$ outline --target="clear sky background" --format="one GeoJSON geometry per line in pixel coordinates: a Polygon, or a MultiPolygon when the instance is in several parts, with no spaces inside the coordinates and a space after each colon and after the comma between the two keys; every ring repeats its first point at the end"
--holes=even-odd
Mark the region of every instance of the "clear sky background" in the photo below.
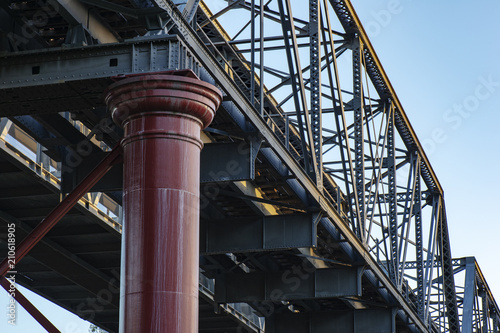
{"type": "MultiPolygon", "coordinates": [[[[481,0],[473,2],[462,0],[433,1],[427,0],[352,0],[353,4],[392,83],[444,189],[453,257],[475,256],[496,298],[500,300],[500,268],[498,264],[498,237],[500,233],[500,217],[498,213],[500,181],[499,165],[500,119],[499,107],[500,97],[500,19],[500,2],[496,0],[481,0]]],[[[59,329],[68,333],[83,333],[88,331],[88,325],[70,314],[44,302],[37,297],[29,297],[59,329]]],[[[0,332],[31,333],[45,332],[30,316],[18,307],[18,325],[14,328],[6,324],[6,320],[0,320],[0,332]]],[[[0,307],[6,311],[8,300],[6,293],[0,290],[0,307]]]]}
{"type": "MultiPolygon", "coordinates": [[[[27,297],[43,314],[55,326],[63,333],[88,333],[90,324],[69,312],[24,288],[18,286],[23,295],[27,297]]],[[[18,304],[16,310],[16,324],[13,326],[7,323],[7,307],[9,304],[9,298],[3,287],[0,291],[0,312],[2,315],[0,318],[0,332],[5,333],[46,333],[42,326],[26,311],[18,304]]]]}
{"type": "Polygon", "coordinates": [[[500,268],[498,264],[498,237],[500,233],[500,217],[498,213],[500,202],[499,144],[500,140],[500,40],[498,36],[500,32],[500,2],[496,0],[464,1],[399,0],[394,1],[352,0],[353,4],[419,138],[444,190],[453,257],[475,256],[496,299],[500,301],[500,268]]]}

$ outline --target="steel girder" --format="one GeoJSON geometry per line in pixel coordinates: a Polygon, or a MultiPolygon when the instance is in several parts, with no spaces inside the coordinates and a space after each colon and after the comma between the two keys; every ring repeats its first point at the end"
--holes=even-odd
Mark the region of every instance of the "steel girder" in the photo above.
{"type": "Polygon", "coordinates": [[[382,332],[392,333],[396,332],[396,327],[394,318],[396,312],[392,309],[372,309],[368,310],[337,312],[313,313],[299,314],[283,314],[274,319],[266,322],[266,327],[270,333],[288,332],[293,333],[323,333],[327,332],[336,333],[355,333],[372,332],[376,326],[382,332]]]}
{"type": "MultiPolygon", "coordinates": [[[[465,257],[452,260],[453,272],[455,278],[457,294],[458,310],[461,332],[498,332],[500,329],[499,323],[500,313],[498,306],[484,277],[475,257],[465,257]]],[[[430,292],[435,303],[442,295],[443,282],[442,278],[434,278],[429,281],[431,288],[430,292]]],[[[437,320],[442,314],[443,308],[436,307],[431,310],[430,316],[437,320]]],[[[417,269],[418,262],[407,262],[405,265],[407,269],[417,269]]],[[[433,262],[434,268],[441,268],[441,262],[433,262]]],[[[425,267],[432,264],[424,263],[425,267]]]]}
{"type": "MultiPolygon", "coordinates": [[[[57,112],[64,111],[72,111],[69,102],[59,106],[63,101],[60,96],[64,96],[65,92],[58,86],[59,90],[58,103],[52,103],[52,109],[39,108],[19,109],[18,103],[13,110],[9,110],[9,102],[22,98],[28,100],[35,97],[41,102],[43,98],[43,91],[37,91],[35,96],[17,96],[14,90],[8,90],[27,86],[34,87],[50,86],[56,84],[76,82],[87,80],[108,79],[105,83],[109,83],[109,78],[117,75],[150,72],[157,72],[180,69],[190,69],[199,76],[199,64],[188,51],[186,45],[174,35],[165,35],[160,37],[136,40],[120,43],[90,46],[81,49],[77,48],[67,48],[59,50],[47,49],[43,51],[18,53],[14,56],[7,54],[1,55],[0,75],[1,73],[0,88],[2,92],[2,100],[7,102],[2,108],[2,116],[57,112]]],[[[97,98],[90,107],[103,104],[101,98],[97,98]]],[[[86,95],[90,97],[89,90],[86,95]]],[[[81,108],[86,109],[87,105],[81,108]]]]}
{"type": "Polygon", "coordinates": [[[315,175],[318,187],[322,189],[323,183],[323,165],[322,161],[323,149],[322,124],[322,106],[321,102],[322,98],[321,81],[321,36],[320,31],[321,7],[320,0],[309,0],[309,22],[310,56],[310,75],[309,82],[311,94],[310,94],[312,138],[314,145],[314,156],[316,157],[315,164],[317,169],[315,175]]]}
{"type": "MultiPolygon", "coordinates": [[[[190,35],[189,29],[186,29],[184,37],[189,45],[197,51],[194,52],[204,60],[206,68],[211,71],[215,78],[228,93],[227,95],[241,108],[250,119],[262,132],[270,145],[278,154],[283,159],[288,159],[286,165],[293,170],[292,174],[300,179],[301,182],[306,185],[309,191],[318,202],[323,210],[327,211],[329,216],[338,222],[335,223],[342,227],[344,222],[340,219],[335,211],[330,205],[327,200],[323,199],[315,184],[309,183],[308,176],[304,175],[302,170],[294,160],[290,158],[285,151],[280,151],[281,147],[279,142],[274,141],[274,135],[267,129],[266,125],[262,126],[262,120],[255,117],[253,113],[247,113],[252,108],[246,107],[247,103],[245,99],[238,101],[239,95],[237,90],[229,91],[233,88],[231,80],[227,81],[228,77],[222,72],[217,72],[217,64],[213,64],[213,59],[206,54],[204,54],[203,47],[196,49],[199,45],[196,36],[190,35]]],[[[384,276],[375,262],[370,263],[371,269],[375,271],[378,278],[384,280],[384,276]]],[[[362,245],[356,245],[358,252],[365,253],[365,250],[362,245]]],[[[383,284],[387,288],[392,289],[391,283],[386,280],[383,284]]],[[[398,300],[398,292],[394,288],[391,293],[398,300]]],[[[347,236],[351,242],[357,243],[357,239],[352,236],[347,236]]],[[[351,230],[344,228],[342,233],[350,235],[351,230]]],[[[313,150],[309,148],[303,148],[303,153],[307,154],[307,149],[312,152],[313,150]]],[[[175,21],[176,11],[174,9],[171,14],[175,21]]],[[[405,302],[401,297],[398,302],[404,306],[405,302]]],[[[350,135],[346,132],[344,135],[347,141],[350,135]]],[[[409,308],[405,311],[411,316],[411,311],[409,308]]],[[[178,22],[182,28],[183,21],[178,22]]],[[[297,130],[292,127],[292,132],[297,130]]],[[[413,319],[414,322],[418,322],[418,320],[413,319]]],[[[271,101],[270,105],[275,104],[271,101]]]]}
{"type": "MultiPolygon", "coordinates": [[[[172,26],[213,78],[225,91],[226,97],[265,138],[265,145],[278,155],[285,167],[312,199],[312,205],[322,210],[356,252],[366,259],[366,264],[386,290],[393,296],[411,319],[411,323],[422,331],[431,330],[438,326],[447,331],[454,332],[458,331],[458,317],[447,223],[441,188],[395,93],[350,3],[342,1],[324,1],[322,9],[318,8],[320,18],[319,33],[323,39],[324,56],[313,50],[309,55],[309,64],[302,68],[300,64],[300,49],[309,44],[300,44],[301,35],[309,36],[316,44],[316,27],[310,24],[306,29],[307,19],[292,16],[291,1],[278,2],[278,10],[270,4],[260,4],[259,15],[267,20],[266,27],[282,19],[283,36],[267,35],[261,30],[260,50],[267,52],[285,51],[289,69],[272,64],[256,64],[254,59],[249,67],[243,50],[235,48],[246,43],[243,37],[247,32],[239,33],[239,39],[232,39],[203,7],[199,12],[200,17],[209,16],[209,23],[198,27],[198,36],[170,1],[156,2],[170,15],[172,26]],[[425,281],[442,280],[448,318],[427,316],[432,303],[426,291],[432,289],[425,281]],[[346,77],[336,59],[353,49],[353,91],[342,90],[341,84],[346,77]],[[254,110],[254,98],[248,101],[249,91],[254,89],[258,80],[261,100],[259,113],[254,110]],[[335,31],[329,16],[331,10],[336,12],[343,31],[335,31]],[[404,269],[414,256],[418,273],[411,276],[404,269]],[[339,167],[325,172],[317,166],[323,160],[339,167]],[[327,108],[333,116],[333,126],[324,120],[327,108]],[[261,69],[260,78],[248,70],[256,67],[261,69]],[[311,115],[307,114],[307,96],[311,99],[311,115]],[[350,226],[345,225],[345,214],[351,214],[350,226]],[[271,45],[276,40],[284,42],[285,47],[271,45]],[[417,309],[417,317],[408,302],[414,303],[417,309]],[[323,183],[315,183],[309,178],[323,179],[323,183]],[[321,156],[314,157],[319,148],[323,149],[321,156]],[[428,237],[428,246],[424,249],[424,237],[428,237]],[[414,233],[410,233],[411,223],[415,224],[414,233]],[[402,188],[405,194],[400,196],[397,190],[402,188]],[[269,82],[268,89],[264,89],[264,81],[269,82]],[[337,187],[333,179],[343,184],[337,187]],[[421,200],[424,195],[426,202],[422,205],[421,200]],[[418,282],[410,286],[413,278],[418,282]],[[338,188],[346,188],[344,194],[338,188]],[[319,171],[310,173],[314,167],[319,171]],[[443,269],[433,271],[435,266],[443,269]],[[294,105],[286,102],[293,99],[294,105]]],[[[232,2],[224,13],[237,8],[252,10],[252,20],[257,8],[253,2],[232,2]]],[[[31,73],[20,73],[20,79],[32,81],[35,70],[31,69],[31,73]]],[[[250,50],[256,50],[254,38],[249,38],[251,45],[250,50]]],[[[316,2],[311,2],[313,21],[316,2]]],[[[255,25],[249,35],[255,36],[255,25]]],[[[130,70],[117,70],[119,74],[130,70]]],[[[16,84],[15,79],[7,84],[16,84]]]]}
{"type": "Polygon", "coordinates": [[[387,172],[388,176],[387,180],[388,184],[388,194],[389,210],[388,212],[389,218],[390,257],[392,263],[389,267],[389,272],[393,281],[396,285],[400,286],[399,258],[400,256],[398,245],[398,219],[397,212],[396,179],[396,161],[394,121],[394,110],[391,105],[388,115],[387,113],[388,118],[387,123],[388,127],[387,136],[387,164],[388,168],[387,172]]]}
{"type": "Polygon", "coordinates": [[[354,191],[354,197],[356,209],[356,224],[355,226],[357,234],[364,242],[366,241],[365,226],[366,216],[365,199],[365,175],[364,130],[363,126],[365,117],[364,102],[364,96],[362,80],[362,59],[363,49],[362,44],[358,38],[354,38],[352,46],[353,80],[353,95],[352,104],[354,117],[353,121],[354,143],[354,173],[355,184],[354,191]]]}
{"type": "Polygon", "coordinates": [[[416,153],[412,158],[412,164],[415,176],[414,191],[414,208],[409,212],[415,211],[415,227],[416,249],[417,283],[417,294],[418,300],[417,302],[418,306],[417,310],[420,317],[424,319],[425,317],[424,313],[425,309],[424,304],[425,297],[424,288],[424,273],[423,260],[424,256],[423,251],[423,240],[422,215],[421,192],[421,181],[419,176],[420,172],[420,158],[416,153]]]}
{"type": "MultiPolygon", "coordinates": [[[[286,54],[291,81],[292,93],[302,145],[302,156],[304,160],[304,167],[307,173],[311,175],[313,179],[318,175],[318,167],[316,163],[315,147],[320,145],[314,141],[311,125],[311,118],[309,114],[306,98],[305,87],[297,40],[294,18],[292,12],[292,7],[289,0],[278,1],[280,17],[282,22],[282,26],[283,39],[286,49],[289,50],[286,54]]],[[[317,129],[319,132],[319,127],[317,126],[319,115],[314,115],[317,129]]],[[[320,139],[321,133],[316,133],[317,138],[320,139]]],[[[319,108],[317,108],[316,112],[319,112],[319,108]]]]}
{"type": "Polygon", "coordinates": [[[260,301],[272,301],[277,302],[319,298],[352,297],[361,296],[361,267],[355,267],[353,268],[327,268],[314,270],[300,278],[291,271],[236,273],[229,273],[216,277],[215,282],[215,295],[217,303],[233,303],[246,302],[250,303],[260,301]]]}
{"type": "Polygon", "coordinates": [[[201,254],[234,253],[250,252],[273,251],[301,247],[315,247],[317,240],[316,225],[313,221],[311,214],[293,214],[289,215],[266,216],[259,218],[243,218],[209,221],[201,220],[200,250],[201,254]]]}
{"type": "Polygon", "coordinates": [[[458,314],[460,318],[462,333],[482,332],[497,332],[500,330],[499,321],[500,314],[498,306],[483,275],[479,266],[474,257],[468,257],[454,260],[453,265],[453,269],[457,285],[457,298],[459,301],[459,310],[458,314]]]}
{"type": "Polygon", "coordinates": [[[442,204],[441,205],[441,217],[438,231],[440,254],[443,267],[443,286],[446,305],[446,311],[448,319],[449,331],[452,332],[460,332],[460,326],[458,314],[458,307],[456,295],[456,290],[453,271],[452,261],[451,246],[449,236],[444,199],[445,198],[441,197],[442,204]]]}
{"type": "MultiPolygon", "coordinates": [[[[331,83],[331,94],[320,92],[322,107],[332,104],[337,126],[332,128],[322,120],[322,134],[324,152],[331,152],[333,148],[340,149],[336,163],[340,167],[328,174],[343,182],[354,208],[348,208],[345,212],[356,212],[353,224],[353,229],[374,254],[388,258],[379,260],[389,263],[387,267],[396,285],[403,293],[408,292],[408,283],[405,279],[404,263],[414,257],[417,262],[423,262],[423,253],[427,252],[429,261],[449,261],[449,249],[440,245],[447,235],[440,235],[447,223],[444,214],[436,214],[433,221],[424,218],[426,205],[421,204],[422,193],[439,193],[440,189],[425,156],[392,88],[360,24],[353,21],[349,24],[343,24],[355,15],[350,5],[338,2],[332,3],[332,7],[327,7],[325,2],[320,30],[324,45],[331,45],[320,58],[322,71],[330,74],[329,79],[320,83],[325,89],[331,83]],[[345,102],[346,91],[341,89],[336,59],[348,50],[352,49],[354,89],[351,94],[352,102],[345,102]],[[326,22],[327,12],[333,9],[338,15],[345,32],[334,31],[326,22]],[[436,250],[423,248],[424,234],[429,237],[428,244],[436,250]],[[397,189],[403,188],[404,183],[406,195],[397,195],[397,189]],[[409,171],[403,178],[399,175],[405,168],[409,171]],[[419,156],[417,161],[410,162],[412,156],[419,156]],[[386,121],[380,121],[379,115],[385,115],[386,121]],[[421,189],[421,181],[427,185],[427,189],[421,189]],[[392,213],[384,214],[385,206],[392,213]],[[325,150],[327,143],[333,146],[325,150]],[[341,44],[334,49],[333,44],[341,44]],[[390,215],[390,221],[384,220],[390,215]]],[[[270,100],[267,105],[272,111],[273,102],[278,109],[275,113],[288,112],[288,117],[302,108],[299,97],[307,91],[312,101],[314,94],[314,47],[309,49],[310,61],[300,70],[296,69],[298,49],[304,46],[293,39],[291,29],[301,32],[304,28],[298,24],[308,21],[297,17],[292,20],[286,17],[292,12],[287,1],[286,14],[282,2],[278,2],[278,10],[267,6],[264,15],[269,21],[266,27],[280,19],[285,21],[282,40],[285,48],[263,46],[265,50],[271,52],[284,49],[283,58],[288,58],[288,71],[260,63],[266,73],[258,79],[267,83],[268,91],[282,98],[275,101],[270,100]],[[292,93],[277,93],[287,87],[291,87],[292,93]],[[309,72],[312,81],[305,80],[301,77],[309,72]],[[280,80],[273,86],[273,78],[280,80]]],[[[415,277],[418,281],[414,286],[418,311],[422,319],[430,306],[425,295],[423,282],[426,268],[423,264],[415,277]]],[[[313,114],[304,113],[292,119],[291,123],[296,125],[302,140],[310,136],[302,118],[315,119],[313,114]]],[[[254,47],[238,50],[238,48],[253,41],[243,37],[240,30],[235,39],[227,41],[231,45],[235,45],[237,54],[245,54],[254,47]]],[[[446,297],[449,301],[450,330],[455,331],[453,294],[449,293],[446,297]]],[[[227,12],[239,7],[250,10],[252,2],[229,6],[227,12]]],[[[309,155],[303,150],[313,151],[303,143],[298,155],[305,160],[309,155]]],[[[280,36],[264,36],[264,43],[271,43],[280,36]]],[[[444,270],[447,282],[453,288],[449,270],[444,270]]],[[[270,119],[279,125],[279,117],[270,114],[270,119]]],[[[214,15],[222,20],[223,13],[214,15]]],[[[288,123],[283,126],[288,133],[288,123]]],[[[444,273],[436,271],[435,275],[444,273]]]]}

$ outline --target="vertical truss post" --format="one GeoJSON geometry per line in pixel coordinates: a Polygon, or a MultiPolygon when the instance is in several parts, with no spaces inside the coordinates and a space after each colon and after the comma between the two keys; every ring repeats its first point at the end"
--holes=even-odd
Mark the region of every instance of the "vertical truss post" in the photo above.
{"type": "Polygon", "coordinates": [[[264,0],[260,0],[260,45],[259,43],[260,49],[259,58],[260,62],[259,73],[259,90],[260,110],[260,114],[263,115],[264,113],[264,88],[263,90],[264,84],[264,0]]]}
{"type": "Polygon", "coordinates": [[[290,139],[289,141],[290,135],[290,123],[289,116],[287,115],[285,115],[285,147],[287,151],[290,151],[290,139]]]}
{"type": "Polygon", "coordinates": [[[428,244],[427,249],[427,257],[424,263],[424,277],[423,281],[424,285],[425,304],[424,311],[424,320],[427,326],[431,326],[431,321],[432,319],[430,315],[431,302],[433,278],[434,266],[436,258],[437,239],[438,229],[438,224],[440,212],[440,202],[439,198],[437,194],[432,194],[432,210],[429,234],[428,244]]]}
{"type": "Polygon", "coordinates": [[[310,123],[310,118],[306,100],[305,87],[300,60],[294,22],[291,5],[289,0],[278,0],[279,11],[282,24],[281,24],[285,46],[293,95],[302,147],[302,154],[304,161],[304,167],[308,175],[314,179],[318,173],[317,169],[313,138],[310,123]],[[283,3],[284,1],[286,5],[286,12],[283,3]],[[303,118],[305,123],[304,127],[303,118]]]}
{"type": "MultiPolygon", "coordinates": [[[[251,83],[250,92],[250,103],[255,106],[255,0],[251,0],[251,8],[250,12],[251,18],[251,60],[250,85],[251,83]]],[[[261,62],[261,69],[263,65],[261,62]]]]}
{"type": "Polygon", "coordinates": [[[413,157],[413,166],[416,178],[415,182],[414,210],[415,224],[416,260],[417,276],[417,311],[419,316],[423,321],[425,317],[424,304],[425,298],[424,287],[423,246],[422,214],[421,195],[420,166],[421,161],[417,151],[415,151],[413,157]]]}
{"type": "Polygon", "coordinates": [[[321,50],[320,27],[321,8],[319,0],[309,0],[309,28],[310,50],[310,83],[311,97],[311,120],[312,134],[314,142],[314,148],[316,159],[317,172],[316,177],[317,186],[321,189],[323,185],[322,182],[322,169],[322,147],[323,143],[322,136],[322,117],[321,94],[321,50]]]}
{"type": "Polygon", "coordinates": [[[482,325],[482,332],[489,332],[489,305],[487,292],[484,288],[481,294],[482,306],[482,320],[483,318],[482,325]]]}
{"type": "Polygon", "coordinates": [[[441,201],[441,210],[440,219],[438,222],[439,229],[438,230],[438,237],[441,257],[443,280],[444,295],[446,304],[446,312],[448,320],[449,330],[450,333],[460,333],[460,324],[458,314],[458,307],[457,302],[453,268],[451,250],[444,200],[441,194],[439,198],[441,201]]]}
{"type": "Polygon", "coordinates": [[[387,124],[388,128],[387,135],[387,159],[386,157],[387,169],[388,195],[389,217],[390,254],[390,266],[389,271],[392,281],[398,286],[400,285],[399,266],[398,235],[397,201],[396,170],[395,147],[395,108],[391,105],[388,115],[388,119],[387,124]]]}
{"type": "MultiPolygon", "coordinates": [[[[349,183],[354,187],[354,171],[348,135],[348,130],[345,118],[344,102],[342,97],[341,86],[338,72],[337,59],[334,43],[334,38],[332,32],[331,22],[328,9],[329,4],[327,0],[323,0],[324,11],[320,13],[321,29],[325,55],[325,60],[327,64],[333,63],[333,66],[327,66],[329,84],[333,101],[333,105],[335,112],[335,122],[338,139],[338,146],[342,164],[346,193],[347,197],[352,198],[349,183]],[[346,157],[343,141],[345,139],[345,147],[348,153],[346,157]],[[349,173],[351,176],[351,182],[349,182],[349,173]],[[328,31],[328,39],[325,32],[328,31]]],[[[355,230],[355,221],[359,220],[359,214],[355,219],[352,205],[349,205],[349,214],[355,230]]],[[[357,195],[354,189],[353,190],[355,200],[357,203],[357,195]]]]}
{"type": "Polygon", "coordinates": [[[355,191],[357,194],[355,201],[358,220],[357,227],[358,236],[365,243],[365,177],[364,154],[364,133],[363,129],[364,117],[364,96],[362,81],[362,51],[363,45],[358,36],[353,40],[352,53],[353,75],[353,98],[352,102],[354,110],[354,142],[355,164],[354,170],[355,172],[355,191]]]}
{"type": "Polygon", "coordinates": [[[36,148],[36,163],[48,170],[49,170],[50,166],[50,160],[48,156],[44,154],[43,150],[43,146],[39,143],[37,141],[36,148]]]}
{"type": "Polygon", "coordinates": [[[415,162],[415,155],[410,155],[410,165],[408,178],[406,188],[406,192],[404,202],[404,209],[402,222],[400,226],[401,232],[400,230],[401,237],[399,237],[399,276],[401,276],[399,283],[402,287],[403,281],[403,277],[405,273],[405,267],[407,256],[410,235],[411,223],[415,213],[415,209],[416,183],[419,176],[416,163],[415,162]]]}

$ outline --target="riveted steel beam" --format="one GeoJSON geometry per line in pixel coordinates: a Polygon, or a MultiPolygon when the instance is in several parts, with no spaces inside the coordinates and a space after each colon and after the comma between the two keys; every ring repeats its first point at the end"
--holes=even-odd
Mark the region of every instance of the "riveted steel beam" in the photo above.
{"type": "Polygon", "coordinates": [[[356,33],[364,44],[366,61],[367,72],[375,86],[375,88],[381,98],[389,98],[393,101],[396,108],[397,116],[397,126],[399,131],[404,134],[402,136],[406,146],[410,148],[416,146],[422,159],[422,172],[424,181],[428,187],[443,194],[443,190],[418,138],[415,132],[389,79],[371,43],[365,30],[350,1],[340,0],[329,0],[341,23],[345,30],[349,34],[356,33]]]}
{"type": "Polygon", "coordinates": [[[245,95],[238,89],[230,76],[211,54],[207,47],[199,37],[188,26],[182,17],[181,13],[176,10],[169,0],[165,0],[164,8],[172,18],[179,29],[182,38],[197,57],[197,58],[207,71],[230,98],[234,105],[261,134],[266,140],[266,145],[274,151],[280,158],[284,166],[296,177],[298,182],[309,195],[311,204],[317,205],[325,212],[329,219],[345,237],[352,246],[354,251],[359,253],[366,261],[367,266],[371,269],[376,277],[405,312],[410,321],[414,323],[418,330],[425,332],[427,328],[390,280],[382,269],[371,256],[366,249],[333,206],[323,195],[301,166],[286,149],[258,113],[248,101],[245,95]]]}
{"type": "Polygon", "coordinates": [[[309,13],[310,67],[310,79],[309,83],[311,92],[311,123],[312,137],[314,141],[313,147],[315,152],[316,161],[311,161],[317,165],[316,183],[320,189],[323,185],[323,167],[322,160],[323,156],[322,111],[321,94],[322,96],[321,83],[321,38],[320,29],[321,7],[319,0],[309,0],[309,13]]]}
{"type": "Polygon", "coordinates": [[[230,303],[264,301],[280,302],[284,301],[323,298],[332,298],[354,296],[361,296],[361,268],[352,267],[346,268],[333,268],[315,269],[305,260],[301,265],[294,266],[288,270],[277,272],[228,273],[216,278],[215,289],[215,299],[217,303],[230,303]]]}
{"type": "Polygon", "coordinates": [[[396,332],[395,317],[395,311],[392,309],[367,309],[365,310],[343,311],[334,312],[298,313],[289,312],[275,315],[266,319],[266,332],[271,333],[336,333],[355,333],[384,332],[389,333],[396,332]]]}
{"type": "Polygon", "coordinates": [[[132,42],[53,50],[41,50],[36,53],[30,52],[18,53],[0,57],[0,97],[2,104],[0,111],[5,116],[33,115],[46,113],[87,111],[104,105],[102,98],[102,93],[107,86],[113,82],[111,78],[117,76],[138,73],[159,72],[169,70],[190,69],[199,74],[199,64],[181,41],[175,36],[162,36],[162,38],[141,39],[132,42]]]}
{"type": "Polygon", "coordinates": [[[289,249],[303,247],[312,247],[316,246],[316,224],[314,223],[312,214],[295,214],[293,215],[287,215],[269,216],[253,218],[243,218],[209,221],[201,220],[201,227],[200,252],[204,254],[252,252],[256,252],[289,249]]]}
{"type": "Polygon", "coordinates": [[[389,266],[389,271],[391,278],[396,285],[400,286],[401,278],[399,270],[399,259],[398,236],[398,220],[397,216],[398,210],[397,202],[396,173],[395,146],[395,140],[394,113],[394,109],[391,104],[390,111],[387,115],[388,118],[387,123],[388,128],[387,135],[387,154],[388,174],[389,216],[390,255],[391,264],[389,266]]]}
{"type": "Polygon", "coordinates": [[[176,35],[164,35],[160,37],[139,38],[135,40],[118,44],[98,45],[74,48],[54,49],[45,49],[34,52],[18,52],[14,54],[6,54],[0,58],[0,89],[34,86],[42,86],[90,79],[105,78],[121,75],[136,73],[156,72],[181,69],[192,69],[197,75],[199,71],[199,65],[192,55],[188,53],[185,45],[180,41],[176,35]]]}
{"type": "Polygon", "coordinates": [[[446,313],[447,315],[449,328],[451,333],[460,332],[460,325],[458,313],[458,309],[453,269],[451,250],[451,246],[449,236],[444,199],[443,197],[440,197],[441,203],[442,201],[440,218],[438,226],[438,245],[440,252],[442,264],[444,298],[446,303],[446,313]]]}
{"type": "Polygon", "coordinates": [[[356,231],[359,238],[366,243],[366,233],[365,222],[366,216],[365,193],[365,165],[364,142],[364,95],[362,77],[362,67],[363,45],[357,37],[353,42],[352,62],[353,70],[353,98],[352,102],[354,110],[354,159],[355,185],[354,189],[355,193],[354,197],[356,210],[356,231]]]}
{"type": "Polygon", "coordinates": [[[201,152],[201,162],[200,183],[233,181],[248,180],[253,180],[255,177],[255,162],[261,143],[260,139],[256,138],[248,142],[224,143],[215,143],[205,144],[204,148],[201,152]]]}

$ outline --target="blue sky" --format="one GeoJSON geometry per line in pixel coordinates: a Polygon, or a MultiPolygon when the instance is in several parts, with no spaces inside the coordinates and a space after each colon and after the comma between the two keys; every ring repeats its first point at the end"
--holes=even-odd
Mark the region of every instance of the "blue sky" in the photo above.
{"type": "MultiPolygon", "coordinates": [[[[475,256],[495,296],[500,300],[500,269],[497,263],[496,246],[500,232],[500,218],[497,212],[500,201],[499,149],[497,144],[500,140],[500,114],[498,110],[500,99],[500,43],[498,36],[500,29],[500,1],[484,0],[473,2],[462,0],[449,1],[409,0],[352,0],[353,4],[392,83],[444,189],[453,257],[475,256]]],[[[29,292],[23,291],[63,332],[74,333],[87,332],[88,326],[77,318],[53,305],[48,305],[37,297],[29,296],[29,292]]],[[[14,329],[6,324],[6,320],[0,320],[0,332],[44,332],[28,314],[18,308],[18,326],[14,329]]],[[[0,304],[9,304],[6,293],[0,291],[0,304]]]]}
{"type": "Polygon", "coordinates": [[[390,79],[444,189],[453,257],[475,256],[495,296],[500,300],[500,273],[496,247],[500,230],[500,218],[497,210],[500,200],[500,176],[498,172],[500,132],[499,124],[500,80],[500,68],[499,61],[500,43],[498,38],[500,2],[491,0],[483,0],[472,3],[468,1],[414,1],[410,0],[382,1],[354,0],[353,4],[390,79]]]}
{"type": "MultiPolygon", "coordinates": [[[[28,290],[18,286],[22,294],[28,298],[51,322],[55,326],[63,333],[88,333],[89,323],[82,320],[78,317],[28,290]]],[[[0,322],[0,332],[11,333],[47,333],[40,325],[18,304],[16,310],[16,324],[13,326],[7,323],[7,306],[9,303],[9,298],[3,287],[0,291],[0,304],[1,308],[0,312],[2,315],[0,322]]]]}

